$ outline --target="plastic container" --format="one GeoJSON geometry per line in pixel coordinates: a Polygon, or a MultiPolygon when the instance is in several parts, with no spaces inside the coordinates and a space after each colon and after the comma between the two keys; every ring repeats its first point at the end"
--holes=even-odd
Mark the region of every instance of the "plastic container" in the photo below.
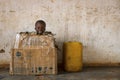
{"type": "Polygon", "coordinates": [[[77,72],[82,70],[82,65],[83,67],[82,60],[82,49],[83,51],[82,43],[78,42],[64,42],[63,47],[63,56],[64,70],[68,72],[77,72]]]}

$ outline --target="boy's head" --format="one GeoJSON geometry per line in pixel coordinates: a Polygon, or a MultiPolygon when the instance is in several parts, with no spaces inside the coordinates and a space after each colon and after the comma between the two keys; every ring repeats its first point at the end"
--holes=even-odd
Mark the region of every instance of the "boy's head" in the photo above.
{"type": "Polygon", "coordinates": [[[46,23],[42,20],[37,20],[39,21],[36,21],[35,25],[35,29],[38,35],[39,34],[43,34],[41,33],[45,32],[46,27],[46,23]]]}

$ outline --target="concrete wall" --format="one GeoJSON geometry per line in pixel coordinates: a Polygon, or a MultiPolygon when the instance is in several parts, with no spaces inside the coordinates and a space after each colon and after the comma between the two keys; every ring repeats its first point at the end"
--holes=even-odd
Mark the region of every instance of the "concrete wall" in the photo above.
{"type": "MultiPolygon", "coordinates": [[[[106,64],[113,63],[120,63],[120,12],[120,0],[0,0],[0,64],[6,64],[9,62],[10,58],[10,50],[13,46],[15,35],[17,32],[30,31],[34,31],[34,24],[36,20],[41,19],[45,20],[47,24],[47,30],[52,32],[56,34],[57,42],[60,48],[62,47],[62,43],[65,41],[78,41],[82,42],[84,46],[83,57],[83,62],[87,64],[96,63],[106,64]]],[[[61,57],[59,57],[59,62],[61,61],[61,57]]],[[[61,56],[61,54],[59,51],[59,56],[61,56]]]]}

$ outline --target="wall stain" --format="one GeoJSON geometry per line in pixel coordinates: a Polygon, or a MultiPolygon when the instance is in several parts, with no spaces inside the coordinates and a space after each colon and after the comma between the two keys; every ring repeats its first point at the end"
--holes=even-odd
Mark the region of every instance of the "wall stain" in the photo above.
{"type": "Polygon", "coordinates": [[[96,8],[93,9],[94,12],[98,12],[98,9],[96,8]]]}
{"type": "Polygon", "coordinates": [[[0,53],[5,53],[5,51],[6,50],[2,49],[1,48],[0,53]]]}
{"type": "Polygon", "coordinates": [[[51,0],[52,3],[56,2],[54,1],[56,0],[51,0]]]}
{"type": "Polygon", "coordinates": [[[4,20],[0,20],[0,22],[6,22],[4,20]]]}
{"type": "Polygon", "coordinates": [[[6,64],[0,64],[0,69],[9,69],[9,66],[11,65],[4,63],[6,64]]]}
{"type": "Polygon", "coordinates": [[[107,62],[109,63],[103,63],[97,62],[95,63],[83,63],[83,65],[89,67],[87,66],[92,67],[102,67],[103,66],[110,67],[108,66],[113,67],[111,66],[116,67],[114,66],[118,67],[120,66],[120,65],[119,61],[118,63],[111,63],[107,62]]]}
{"type": "Polygon", "coordinates": [[[45,7],[47,6],[43,6],[44,10],[49,12],[52,13],[53,12],[51,8],[49,6],[45,7]]]}
{"type": "Polygon", "coordinates": [[[8,12],[15,12],[17,11],[11,10],[8,12]]]}

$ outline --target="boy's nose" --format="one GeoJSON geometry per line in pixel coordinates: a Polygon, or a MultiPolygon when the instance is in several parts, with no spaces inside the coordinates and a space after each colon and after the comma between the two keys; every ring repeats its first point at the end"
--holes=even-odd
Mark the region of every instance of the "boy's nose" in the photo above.
{"type": "Polygon", "coordinates": [[[38,29],[41,29],[41,27],[38,27],[38,29]]]}

